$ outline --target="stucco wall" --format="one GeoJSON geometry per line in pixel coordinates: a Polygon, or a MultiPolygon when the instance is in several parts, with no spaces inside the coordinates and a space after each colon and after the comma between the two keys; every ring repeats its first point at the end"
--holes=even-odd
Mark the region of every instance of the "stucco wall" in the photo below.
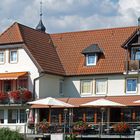
{"type": "Polygon", "coordinates": [[[59,83],[61,79],[62,81],[63,77],[59,76],[52,75],[46,74],[41,78],[40,77],[39,86],[39,91],[40,93],[39,98],[50,97],[48,96],[55,97],[62,97],[59,93],[59,83]]]}
{"type": "MultiPolygon", "coordinates": [[[[89,76],[73,77],[68,77],[64,79],[64,93],[65,97],[86,97],[103,96],[121,96],[126,95],[125,90],[125,85],[126,87],[125,83],[126,75],[104,75],[100,76],[89,76]],[[90,95],[84,95],[86,96],[81,95],[80,90],[80,80],[84,80],[82,79],[92,79],[93,83],[93,85],[92,94],[90,95]],[[96,79],[98,79],[99,78],[103,78],[107,79],[107,94],[105,95],[97,95],[95,92],[95,83],[96,79]]],[[[140,80],[138,80],[138,92],[135,94],[140,94],[140,87],[139,89],[140,85],[139,82],[140,80]]],[[[129,95],[135,95],[134,93],[132,94],[126,94],[129,95]]],[[[132,75],[131,77],[133,77],[132,75]]]]}
{"type": "Polygon", "coordinates": [[[18,48],[18,62],[16,63],[12,63],[14,64],[9,63],[9,52],[8,48],[5,52],[5,62],[4,64],[0,64],[0,73],[13,72],[21,72],[25,71],[29,72],[29,90],[33,91],[33,79],[39,76],[38,70],[37,68],[28,55],[25,51],[24,49],[20,48],[18,48]]]}

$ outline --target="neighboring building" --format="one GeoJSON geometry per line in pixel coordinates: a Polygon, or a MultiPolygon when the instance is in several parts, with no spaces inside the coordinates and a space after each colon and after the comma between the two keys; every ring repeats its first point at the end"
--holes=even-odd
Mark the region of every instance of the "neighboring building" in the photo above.
{"type": "MultiPolygon", "coordinates": [[[[18,23],[15,23],[0,35],[0,88],[1,92],[8,92],[16,90],[20,88],[26,88],[32,92],[33,99],[44,98],[49,96],[59,98],[69,99],[66,101],[77,106],[83,103],[94,100],[98,98],[104,98],[124,104],[128,106],[138,106],[139,104],[134,105],[133,101],[140,99],[140,84],[139,71],[140,49],[140,40],[139,27],[129,27],[105,29],[84,31],[53,34],[45,33],[45,27],[41,28],[38,27],[43,25],[41,21],[36,30],[18,23]]],[[[25,110],[29,107],[20,103],[16,104],[10,103],[0,104],[0,118],[2,126],[10,126],[21,130],[22,133],[26,120],[26,114],[25,110]]],[[[126,111],[133,121],[140,121],[140,109],[136,108],[132,108],[126,111]]],[[[109,121],[121,121],[121,117],[116,118],[116,112],[112,110],[112,117],[109,121]]],[[[117,113],[120,112],[120,116],[122,110],[117,108],[117,113]]],[[[99,121],[95,117],[94,122],[99,121]]]]}

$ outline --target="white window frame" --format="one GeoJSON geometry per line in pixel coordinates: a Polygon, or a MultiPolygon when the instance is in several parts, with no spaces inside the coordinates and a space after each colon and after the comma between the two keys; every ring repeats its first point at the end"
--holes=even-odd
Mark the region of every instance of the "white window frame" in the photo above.
{"type": "Polygon", "coordinates": [[[96,65],[97,61],[97,54],[95,53],[91,54],[86,54],[86,65],[88,66],[92,66],[96,65]],[[93,63],[88,63],[88,60],[90,56],[94,56],[95,58],[95,62],[93,63]]]}
{"type": "Polygon", "coordinates": [[[126,81],[126,94],[133,94],[137,93],[138,83],[138,79],[136,78],[127,78],[126,81]],[[134,91],[128,91],[127,88],[127,80],[136,80],[136,90],[134,91]]]}
{"type": "Polygon", "coordinates": [[[89,79],[90,80],[80,80],[80,91],[81,95],[85,96],[88,95],[92,95],[93,85],[93,80],[89,79]],[[84,87],[82,87],[84,82],[90,82],[90,91],[88,92],[82,92],[82,88],[84,87]]]}
{"type": "Polygon", "coordinates": [[[0,53],[3,53],[3,61],[0,61],[0,65],[1,64],[5,63],[5,51],[3,50],[1,50],[0,53]]]}
{"type": "Polygon", "coordinates": [[[107,94],[107,79],[105,78],[101,78],[103,79],[96,79],[95,82],[95,87],[96,95],[103,95],[107,94]],[[105,86],[104,84],[105,88],[105,91],[103,92],[98,92],[97,89],[97,85],[98,87],[97,83],[99,82],[104,82],[105,86]]]}
{"type": "Polygon", "coordinates": [[[17,63],[18,61],[18,51],[14,49],[15,50],[10,50],[9,54],[10,52],[9,56],[10,54],[10,57],[9,59],[10,63],[17,63]],[[16,60],[14,61],[15,60],[11,60],[12,56],[12,54],[11,56],[12,52],[16,52],[16,60]]]}

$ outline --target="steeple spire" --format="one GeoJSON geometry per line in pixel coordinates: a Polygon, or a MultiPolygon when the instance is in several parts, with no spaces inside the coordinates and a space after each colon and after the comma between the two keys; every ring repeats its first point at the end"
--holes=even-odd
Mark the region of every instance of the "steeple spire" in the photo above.
{"type": "Polygon", "coordinates": [[[36,30],[40,31],[45,32],[46,29],[44,25],[43,26],[42,17],[43,13],[42,12],[42,0],[40,2],[40,20],[37,26],[36,25],[36,30]]]}

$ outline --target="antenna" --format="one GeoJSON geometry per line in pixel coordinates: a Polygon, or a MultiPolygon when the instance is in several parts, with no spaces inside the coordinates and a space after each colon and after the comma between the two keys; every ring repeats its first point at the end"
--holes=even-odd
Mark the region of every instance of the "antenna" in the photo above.
{"type": "Polygon", "coordinates": [[[42,0],[40,2],[40,20],[42,20],[42,14],[43,16],[42,9],[42,0]]]}

